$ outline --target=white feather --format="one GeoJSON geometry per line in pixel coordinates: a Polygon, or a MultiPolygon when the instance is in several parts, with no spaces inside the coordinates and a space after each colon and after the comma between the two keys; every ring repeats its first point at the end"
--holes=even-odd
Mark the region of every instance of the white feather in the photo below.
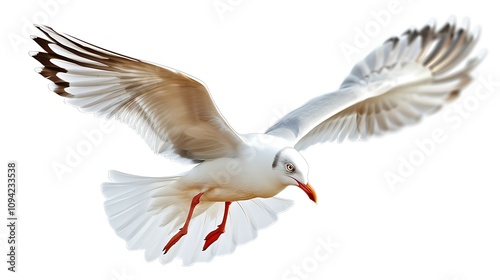
{"type": "Polygon", "coordinates": [[[184,265],[212,260],[215,256],[231,253],[240,245],[255,239],[258,231],[270,225],[276,221],[279,213],[284,211],[293,205],[293,201],[274,197],[265,199],[259,198],[235,202],[231,204],[226,225],[226,232],[213,244],[207,250],[202,251],[205,236],[217,227],[222,218],[224,203],[201,203],[197,206],[189,227],[188,233],[163,256],[163,248],[182,225],[189,209],[190,199],[183,195],[184,190],[175,184],[180,177],[144,177],[127,174],[115,171],[110,171],[109,175],[111,182],[102,184],[102,191],[106,198],[105,209],[110,224],[117,234],[127,242],[127,247],[131,250],[144,250],[146,260],[150,261],[159,258],[161,263],[165,264],[176,258],[182,259],[184,265]]]}

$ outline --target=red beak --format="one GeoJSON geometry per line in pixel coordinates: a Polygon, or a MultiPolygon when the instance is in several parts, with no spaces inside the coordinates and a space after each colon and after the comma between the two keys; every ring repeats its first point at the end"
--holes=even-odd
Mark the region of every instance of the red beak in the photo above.
{"type": "Polygon", "coordinates": [[[304,184],[294,178],[293,178],[297,183],[299,188],[303,190],[313,202],[317,203],[317,198],[315,190],[312,187],[308,182],[308,184],[304,184]]]}

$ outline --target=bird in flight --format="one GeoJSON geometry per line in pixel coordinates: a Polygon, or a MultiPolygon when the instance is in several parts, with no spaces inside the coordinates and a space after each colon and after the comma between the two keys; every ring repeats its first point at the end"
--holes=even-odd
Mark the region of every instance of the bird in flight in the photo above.
{"type": "Polygon", "coordinates": [[[278,214],[291,206],[293,201],[274,197],[288,186],[299,187],[315,203],[317,194],[308,181],[308,164],[299,152],[317,143],[362,140],[389,132],[417,122],[423,117],[435,112],[455,96],[471,82],[471,72],[482,60],[484,52],[472,57],[471,52],[478,41],[479,29],[470,30],[468,19],[459,24],[452,18],[443,26],[437,29],[433,21],[419,29],[409,29],[400,36],[391,38],[375,49],[355,66],[337,90],[314,98],[287,114],[263,133],[238,134],[221,115],[213,101],[206,86],[199,80],[179,71],[140,60],[98,47],[69,35],[60,33],[47,26],[35,25],[46,37],[31,37],[44,50],[30,54],[44,66],[36,71],[52,82],[49,88],[82,111],[121,121],[139,133],[155,153],[196,164],[192,169],[182,174],[164,177],[145,177],[110,171],[109,176],[111,182],[103,183],[102,190],[105,197],[105,210],[111,226],[119,236],[125,240],[130,250],[143,249],[147,261],[159,258],[161,263],[167,263],[177,257],[185,264],[211,260],[214,256],[233,252],[236,246],[254,239],[258,231],[274,222],[278,214]]]}

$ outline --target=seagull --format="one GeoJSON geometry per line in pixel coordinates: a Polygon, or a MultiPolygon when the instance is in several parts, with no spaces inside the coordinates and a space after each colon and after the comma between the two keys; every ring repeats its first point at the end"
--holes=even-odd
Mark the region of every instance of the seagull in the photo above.
{"type": "Polygon", "coordinates": [[[102,190],[105,197],[104,208],[110,224],[118,236],[125,240],[129,250],[143,250],[147,261],[158,259],[163,265],[179,257],[184,265],[211,260],[216,256],[233,252],[237,246],[256,238],[257,231],[277,221],[277,215],[292,206],[293,201],[275,196],[289,186],[299,188],[315,203],[318,196],[308,180],[309,166],[300,152],[315,144],[327,142],[357,141],[384,134],[414,123],[435,112],[455,97],[472,81],[471,72],[484,59],[485,51],[470,55],[479,38],[479,28],[470,29],[467,18],[458,25],[454,16],[439,29],[433,20],[419,29],[411,28],[399,36],[390,38],[357,63],[337,90],[314,98],[287,114],[263,133],[239,134],[228,124],[214,103],[207,88],[201,81],[182,72],[110,51],[42,25],[35,25],[45,36],[31,36],[43,50],[29,54],[44,66],[35,71],[52,82],[49,88],[79,110],[127,124],[140,135],[154,153],[196,165],[185,173],[163,177],[147,177],[109,171],[110,182],[103,183],[102,190]]]}

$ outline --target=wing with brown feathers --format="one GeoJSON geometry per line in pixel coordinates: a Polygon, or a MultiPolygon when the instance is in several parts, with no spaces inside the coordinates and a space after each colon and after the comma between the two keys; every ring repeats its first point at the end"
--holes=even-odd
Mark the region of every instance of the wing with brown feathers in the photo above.
{"type": "Polygon", "coordinates": [[[241,142],[239,135],[229,126],[215,106],[206,87],[199,81],[180,72],[148,63],[110,51],[98,47],[68,35],[61,34],[46,26],[35,26],[46,35],[48,39],[33,36],[33,40],[46,52],[35,52],[31,55],[45,67],[37,70],[41,75],[53,82],[51,89],[71,104],[86,112],[92,112],[99,116],[117,119],[127,124],[143,137],[155,153],[169,155],[174,153],[181,157],[196,161],[201,161],[226,156],[234,156],[241,142]]]}

